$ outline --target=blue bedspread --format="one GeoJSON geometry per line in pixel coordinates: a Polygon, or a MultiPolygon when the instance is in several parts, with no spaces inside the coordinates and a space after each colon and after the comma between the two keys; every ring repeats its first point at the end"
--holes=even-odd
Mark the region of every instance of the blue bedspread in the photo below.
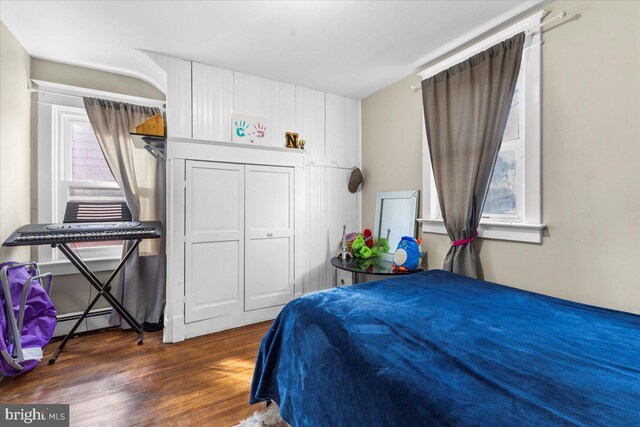
{"type": "Polygon", "coordinates": [[[640,426],[640,316],[583,305],[436,270],[312,294],[293,300],[284,308],[264,338],[257,359],[250,399],[252,403],[271,399],[279,404],[283,418],[295,427],[477,425],[542,426],[557,425],[640,426]]]}

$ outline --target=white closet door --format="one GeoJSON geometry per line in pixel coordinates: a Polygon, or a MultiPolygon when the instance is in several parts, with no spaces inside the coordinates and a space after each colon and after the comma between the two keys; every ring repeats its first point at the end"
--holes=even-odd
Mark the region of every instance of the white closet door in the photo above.
{"type": "Polygon", "coordinates": [[[187,161],[186,205],[185,274],[185,317],[186,323],[222,316],[243,311],[244,285],[244,165],[194,161],[187,161]]]}
{"type": "Polygon", "coordinates": [[[246,176],[246,243],[245,276],[245,311],[285,304],[293,298],[294,290],[294,168],[247,165],[245,170],[246,176]]]}

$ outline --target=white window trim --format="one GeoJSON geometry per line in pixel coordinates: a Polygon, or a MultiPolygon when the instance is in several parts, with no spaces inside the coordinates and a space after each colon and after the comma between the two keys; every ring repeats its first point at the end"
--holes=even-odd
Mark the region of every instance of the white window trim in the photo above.
{"type": "MultiPolygon", "coordinates": [[[[538,243],[542,243],[543,231],[546,225],[542,223],[541,166],[541,51],[542,41],[540,29],[530,30],[541,22],[547,12],[541,11],[516,23],[420,72],[419,76],[424,80],[490,47],[523,31],[528,35],[523,55],[524,79],[520,102],[524,104],[525,115],[524,120],[524,184],[523,217],[520,222],[498,221],[493,218],[482,220],[478,230],[479,237],[483,238],[538,243]]],[[[417,220],[422,224],[423,233],[447,234],[445,227],[440,215],[438,201],[433,177],[425,129],[423,124],[423,184],[422,213],[424,217],[417,220]]]]}
{"type": "MultiPolygon", "coordinates": [[[[56,194],[59,186],[51,184],[58,181],[61,172],[57,170],[60,164],[59,156],[61,152],[54,144],[53,133],[61,130],[53,128],[54,122],[55,107],[60,106],[85,111],[82,96],[95,96],[116,101],[133,103],[158,107],[163,105],[164,101],[133,97],[71,86],[32,80],[37,85],[38,99],[38,142],[38,152],[37,156],[38,168],[37,186],[38,190],[38,204],[37,223],[44,223],[60,222],[63,218],[58,218],[59,206],[55,206],[55,202],[61,198],[56,194]]],[[[112,246],[111,247],[83,248],[81,255],[83,259],[93,271],[111,271],[118,265],[121,255],[121,246],[112,246]]],[[[68,260],[49,246],[42,245],[37,247],[38,262],[41,269],[57,275],[79,274],[68,260]]],[[[79,185],[84,186],[95,186],[103,188],[107,184],[86,182],[79,185]]]]}

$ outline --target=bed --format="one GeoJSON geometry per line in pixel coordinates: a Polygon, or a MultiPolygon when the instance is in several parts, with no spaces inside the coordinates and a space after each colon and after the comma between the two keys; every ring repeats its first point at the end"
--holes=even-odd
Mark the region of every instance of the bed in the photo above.
{"type": "Polygon", "coordinates": [[[311,294],[292,301],[285,307],[263,339],[257,359],[250,399],[251,403],[274,400],[280,407],[281,417],[293,426],[405,426],[446,425],[590,425],[617,426],[640,425],[640,316],[584,305],[436,270],[311,294]]]}

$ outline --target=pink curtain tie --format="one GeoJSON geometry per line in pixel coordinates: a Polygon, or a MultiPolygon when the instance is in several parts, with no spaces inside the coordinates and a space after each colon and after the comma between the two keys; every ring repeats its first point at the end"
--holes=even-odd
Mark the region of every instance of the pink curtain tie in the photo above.
{"type": "Polygon", "coordinates": [[[461,246],[471,242],[478,236],[478,232],[476,231],[475,230],[472,234],[472,235],[470,238],[454,241],[451,242],[451,245],[454,246],[461,246]]]}

